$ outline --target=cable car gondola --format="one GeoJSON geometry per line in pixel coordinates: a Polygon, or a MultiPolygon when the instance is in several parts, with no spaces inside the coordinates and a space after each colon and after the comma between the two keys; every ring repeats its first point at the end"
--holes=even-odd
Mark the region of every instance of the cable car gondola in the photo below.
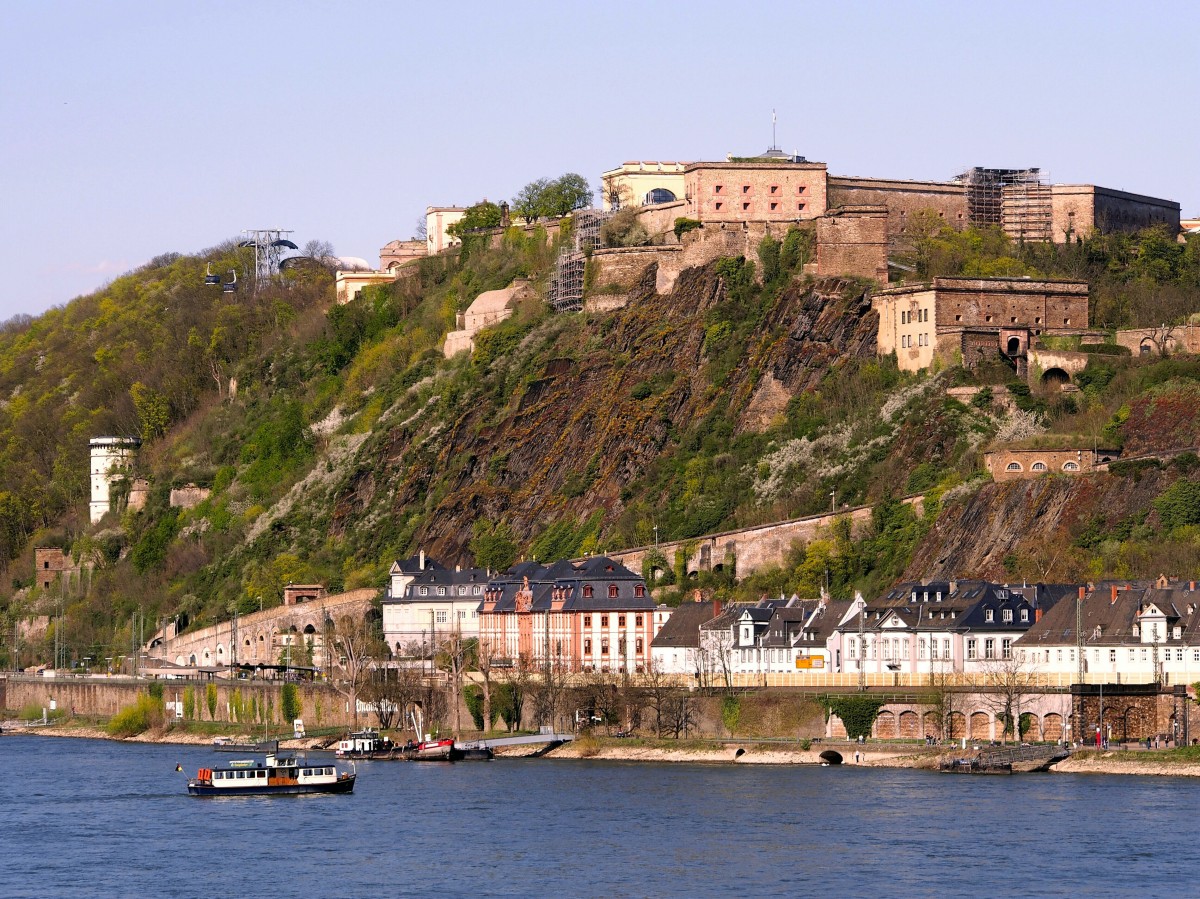
{"type": "Polygon", "coordinates": [[[222,293],[234,293],[237,289],[237,276],[235,270],[229,270],[233,280],[222,283],[222,293]]]}
{"type": "Polygon", "coordinates": [[[218,286],[222,283],[220,275],[212,272],[211,267],[211,262],[207,263],[206,274],[204,280],[204,284],[210,286],[218,286]]]}

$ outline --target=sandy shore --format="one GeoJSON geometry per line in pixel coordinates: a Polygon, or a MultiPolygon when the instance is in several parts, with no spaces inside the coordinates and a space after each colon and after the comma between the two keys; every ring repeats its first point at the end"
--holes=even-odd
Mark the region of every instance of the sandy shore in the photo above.
{"type": "MultiPolygon", "coordinates": [[[[6,721],[1,725],[5,735],[25,735],[70,738],[102,739],[118,742],[185,745],[199,745],[212,746],[213,734],[199,734],[180,731],[150,731],[127,738],[112,737],[102,726],[94,725],[66,724],[42,726],[27,726],[18,722],[6,721]]],[[[313,748],[313,739],[290,740],[280,740],[280,748],[293,749],[313,748]]],[[[256,742],[259,738],[244,734],[229,733],[230,737],[239,742],[256,742]]]]}
{"type": "Polygon", "coordinates": [[[1112,753],[1104,753],[1099,756],[1088,756],[1069,758],[1053,766],[1052,771],[1067,773],[1115,774],[1153,776],[1200,776],[1200,763],[1190,762],[1171,762],[1149,757],[1144,760],[1116,756],[1112,753]]]}

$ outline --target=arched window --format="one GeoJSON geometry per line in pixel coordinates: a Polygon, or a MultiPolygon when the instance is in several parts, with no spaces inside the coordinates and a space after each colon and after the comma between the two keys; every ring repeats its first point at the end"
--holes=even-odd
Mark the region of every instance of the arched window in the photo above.
{"type": "Polygon", "coordinates": [[[593,598],[593,588],[591,584],[583,586],[583,598],[593,598]]]}
{"type": "Polygon", "coordinates": [[[655,188],[647,193],[645,197],[645,205],[651,205],[675,202],[677,199],[676,195],[670,190],[665,188],[655,188]]]}
{"type": "Polygon", "coordinates": [[[1011,472],[1018,472],[1023,470],[1022,466],[1017,462],[1013,461],[1008,463],[1005,470],[1011,472]]]}
{"type": "Polygon", "coordinates": [[[1047,470],[1047,467],[1045,463],[1040,461],[1035,461],[1031,466],[1031,471],[1039,472],[1043,472],[1047,470]]]}
{"type": "Polygon", "coordinates": [[[1079,464],[1074,461],[1068,461],[1063,464],[1062,469],[1065,471],[1079,471],[1079,464]]]}
{"type": "Polygon", "coordinates": [[[610,599],[614,599],[618,597],[618,587],[614,584],[610,584],[608,588],[608,596],[610,599]]]}

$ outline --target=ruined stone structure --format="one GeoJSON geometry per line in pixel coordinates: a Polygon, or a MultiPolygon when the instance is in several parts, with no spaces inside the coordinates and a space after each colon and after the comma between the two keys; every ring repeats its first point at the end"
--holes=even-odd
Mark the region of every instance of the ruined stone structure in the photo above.
{"type": "Polygon", "coordinates": [[[1181,353],[1200,354],[1200,322],[1177,325],[1163,325],[1158,327],[1116,331],[1116,344],[1128,348],[1134,356],[1160,356],[1181,353]]]}
{"type": "Polygon", "coordinates": [[[879,314],[878,351],[882,356],[895,351],[901,370],[914,371],[929,367],[938,356],[949,360],[960,354],[965,365],[985,354],[983,347],[991,342],[993,356],[1025,357],[1032,338],[1041,335],[1077,335],[1085,332],[1088,324],[1088,286],[1086,282],[995,278],[937,278],[930,284],[899,287],[878,291],[871,302],[879,314]]]}
{"type": "Polygon", "coordinates": [[[169,503],[172,508],[191,509],[208,499],[212,488],[204,487],[193,484],[187,484],[181,487],[171,489],[169,503]]]}
{"type": "Polygon", "coordinates": [[[444,355],[449,358],[461,351],[472,351],[474,347],[473,337],[484,328],[498,323],[508,318],[512,313],[512,301],[530,295],[529,281],[516,280],[509,286],[498,290],[488,291],[480,294],[463,313],[459,313],[457,317],[458,329],[447,334],[443,349],[444,355]]]}
{"type": "Polygon", "coordinates": [[[62,581],[64,588],[69,587],[71,581],[80,575],[80,566],[76,565],[69,554],[58,548],[38,547],[34,553],[34,576],[36,585],[43,590],[55,589],[62,581]]]}
{"type": "Polygon", "coordinates": [[[90,466],[91,494],[89,508],[91,522],[96,523],[112,509],[112,489],[128,476],[141,443],[137,437],[97,437],[90,440],[90,466]]]}
{"type": "Polygon", "coordinates": [[[391,270],[395,275],[395,270],[404,265],[410,263],[427,255],[427,241],[421,240],[393,240],[380,249],[380,260],[379,269],[386,272],[391,270]]]}

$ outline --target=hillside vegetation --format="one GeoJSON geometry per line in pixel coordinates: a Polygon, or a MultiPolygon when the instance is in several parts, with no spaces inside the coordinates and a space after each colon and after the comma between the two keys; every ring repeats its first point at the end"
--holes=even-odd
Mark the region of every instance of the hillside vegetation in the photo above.
{"type": "MultiPolygon", "coordinates": [[[[725,259],[682,274],[671,296],[658,296],[650,270],[623,311],[554,315],[536,298],[476,338],[476,351],[445,360],[440,347],[455,318],[479,293],[527,277],[542,294],[558,247],[541,233],[512,229],[496,244],[469,234],[459,253],[421,260],[414,275],[335,307],[328,271],[304,268],[259,293],[222,294],[202,285],[205,262],[232,268],[238,251],[231,243],[197,256],[166,256],[36,320],[0,328],[0,564],[8,564],[0,592],[8,624],[64,606],[66,639],[75,658],[129,646],[135,616],[194,626],[279,602],[287,582],[322,582],[332,590],[382,584],[392,561],[421,548],[444,561],[503,567],[521,555],[542,560],[670,540],[862,503],[876,504],[873,525],[860,535],[841,525],[796,551],[787,566],[734,583],[734,572],[702,575],[701,585],[730,596],[881,588],[907,572],[1042,578],[1151,574],[1162,564],[1194,569],[1200,524],[1188,503],[1197,475],[1188,457],[1109,475],[1014,485],[985,484],[981,450],[997,439],[1084,439],[1141,452],[1196,444],[1200,369],[1195,360],[1096,355],[1073,396],[1027,389],[1005,367],[971,375],[956,369],[907,376],[877,353],[867,282],[801,278],[802,240],[765,241],[755,259],[725,259]],[[134,474],[152,483],[147,507],[88,525],[87,440],[102,434],[136,434],[146,441],[134,474]],[[89,579],[46,596],[31,578],[33,546],[60,546],[96,566],[89,579]],[[1052,533],[1013,524],[1001,549],[980,545],[1000,508],[1014,522],[1058,496],[1052,533]],[[985,390],[965,405],[946,396],[945,388],[962,383],[1008,384],[1018,408],[1005,412],[985,390]],[[170,488],[189,483],[211,488],[210,498],[192,510],[170,508],[170,488]],[[923,517],[896,499],[917,492],[926,495],[923,517]]],[[[995,234],[931,232],[912,248],[923,273],[993,273],[1019,262],[1029,272],[1064,275],[1081,253],[1116,324],[1141,321],[1138,296],[1177,305],[1175,320],[1196,310],[1195,244],[1165,249],[1154,233],[1103,245],[1016,250],[995,234]]],[[[674,559],[660,559],[668,584],[684,587],[674,559]]]]}

